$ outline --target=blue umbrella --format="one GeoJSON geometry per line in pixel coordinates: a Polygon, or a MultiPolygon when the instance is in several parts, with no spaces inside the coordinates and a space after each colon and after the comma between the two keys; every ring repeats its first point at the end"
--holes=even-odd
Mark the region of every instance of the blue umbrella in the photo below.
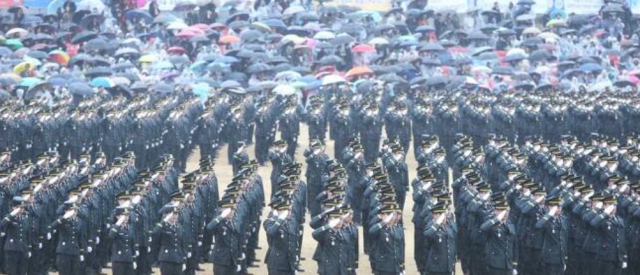
{"type": "Polygon", "coordinates": [[[140,20],[144,20],[145,23],[150,24],[153,22],[153,18],[147,11],[141,10],[137,9],[139,10],[130,10],[125,13],[125,15],[126,19],[131,20],[136,19],[140,20]]]}
{"type": "MultiPolygon", "coordinates": [[[[47,14],[54,15],[56,15],[58,10],[58,9],[63,7],[66,0],[53,0],[48,4],[46,8],[47,14]]],[[[77,3],[80,1],[74,0],[75,3],[77,3]]]]}
{"type": "Polygon", "coordinates": [[[282,20],[278,19],[268,19],[261,22],[270,27],[282,28],[286,29],[287,27],[287,26],[282,20]]]}
{"type": "Polygon", "coordinates": [[[579,69],[584,72],[587,73],[593,73],[597,72],[602,71],[602,69],[601,65],[594,63],[589,63],[581,65],[579,69]]]}
{"type": "Polygon", "coordinates": [[[28,78],[23,78],[19,86],[28,87],[30,88],[43,82],[41,79],[33,77],[26,77],[28,78]]]}
{"type": "Polygon", "coordinates": [[[52,77],[47,80],[48,84],[49,82],[52,86],[59,87],[65,86],[68,84],[68,80],[64,78],[60,77],[52,77]]]}
{"type": "Polygon", "coordinates": [[[115,83],[109,79],[104,77],[98,77],[94,79],[90,82],[90,84],[91,86],[96,87],[111,88],[115,86],[115,83]]]}

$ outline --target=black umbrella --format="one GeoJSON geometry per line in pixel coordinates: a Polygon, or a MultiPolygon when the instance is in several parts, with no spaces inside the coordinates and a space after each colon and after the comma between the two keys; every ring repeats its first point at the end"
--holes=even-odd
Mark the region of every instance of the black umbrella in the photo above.
{"type": "Polygon", "coordinates": [[[112,71],[111,68],[107,67],[95,67],[86,71],[84,74],[86,77],[91,78],[99,77],[104,76],[108,76],[112,75],[112,71]]]}
{"type": "Polygon", "coordinates": [[[89,41],[97,37],[97,35],[95,32],[89,31],[82,31],[82,32],[77,34],[72,38],[71,42],[74,44],[78,44],[89,41]]]}
{"type": "Polygon", "coordinates": [[[54,41],[54,39],[51,35],[43,33],[39,33],[33,36],[33,38],[34,41],[50,42],[54,41]]]}
{"type": "Polygon", "coordinates": [[[330,42],[335,45],[341,45],[350,43],[356,40],[351,36],[347,34],[339,34],[330,42]]]}
{"type": "Polygon", "coordinates": [[[41,60],[44,60],[49,58],[48,54],[44,52],[40,51],[29,51],[31,52],[27,53],[27,56],[41,60]]]}
{"type": "Polygon", "coordinates": [[[88,52],[105,50],[107,49],[110,42],[106,40],[107,39],[101,37],[97,37],[97,38],[91,40],[85,43],[82,47],[85,51],[90,51],[88,52]]]}
{"type": "Polygon", "coordinates": [[[323,65],[335,65],[339,64],[343,62],[343,59],[336,55],[330,55],[323,57],[320,61],[320,63],[323,65]]]}
{"type": "Polygon", "coordinates": [[[119,77],[123,77],[131,81],[131,82],[140,81],[138,74],[132,73],[118,73],[113,76],[119,77]]]}
{"type": "Polygon", "coordinates": [[[263,33],[259,31],[255,30],[249,30],[242,32],[240,35],[241,40],[245,42],[249,42],[256,41],[260,40],[263,36],[263,33]]]}
{"type": "Polygon", "coordinates": [[[239,12],[230,16],[226,21],[226,22],[228,26],[231,22],[238,21],[248,21],[250,17],[250,14],[246,12],[239,12]]]}
{"type": "Polygon", "coordinates": [[[418,49],[420,50],[418,51],[436,52],[445,51],[445,48],[441,45],[438,43],[430,43],[426,44],[421,44],[418,49]]]}
{"type": "Polygon", "coordinates": [[[529,55],[529,60],[532,61],[536,62],[546,60],[550,58],[551,57],[551,53],[548,50],[544,49],[540,49],[533,52],[529,55]]]}
{"type": "Polygon", "coordinates": [[[81,53],[80,54],[74,55],[69,62],[69,64],[73,65],[77,65],[79,63],[86,62],[90,63],[93,59],[92,57],[87,54],[81,53]]]}
{"type": "Polygon", "coordinates": [[[302,37],[309,37],[311,34],[312,33],[308,30],[302,27],[298,26],[292,26],[288,28],[287,29],[286,34],[293,34],[302,37]]]}
{"type": "Polygon", "coordinates": [[[340,32],[343,32],[351,34],[357,34],[363,31],[364,31],[364,29],[360,24],[352,23],[347,23],[341,28],[340,32]]]}
{"type": "Polygon", "coordinates": [[[136,81],[138,82],[134,82],[129,88],[133,91],[138,92],[143,92],[147,90],[148,88],[148,86],[142,82],[140,81],[136,81]]]}
{"type": "Polygon", "coordinates": [[[247,21],[243,21],[241,20],[239,21],[233,21],[232,23],[228,24],[228,28],[236,30],[239,29],[249,26],[249,23],[247,21]]]}
{"type": "Polygon", "coordinates": [[[70,84],[68,89],[71,94],[81,96],[90,96],[94,94],[94,90],[93,89],[88,83],[84,82],[76,82],[71,84],[70,84]]]}
{"type": "Polygon", "coordinates": [[[248,73],[255,74],[264,72],[272,70],[272,67],[264,63],[256,63],[250,66],[249,67],[247,71],[248,73]]]}
{"type": "Polygon", "coordinates": [[[172,85],[165,83],[160,83],[155,85],[150,89],[154,92],[163,94],[167,94],[172,93],[174,89],[173,85],[172,85]]]}
{"type": "Polygon", "coordinates": [[[112,65],[111,68],[114,71],[122,71],[136,67],[128,60],[127,61],[120,63],[112,65]]]}
{"type": "Polygon", "coordinates": [[[91,64],[95,66],[111,66],[111,61],[107,60],[107,59],[101,56],[96,56],[91,59],[91,64]]]}

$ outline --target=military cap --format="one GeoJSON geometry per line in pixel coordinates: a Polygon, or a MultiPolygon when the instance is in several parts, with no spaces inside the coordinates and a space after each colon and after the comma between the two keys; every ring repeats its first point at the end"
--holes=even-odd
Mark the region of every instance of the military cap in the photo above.
{"type": "Polygon", "coordinates": [[[15,196],[12,198],[12,202],[14,206],[19,206],[24,205],[25,201],[26,202],[24,198],[20,196],[15,196]]]}
{"type": "Polygon", "coordinates": [[[561,205],[563,201],[562,200],[559,196],[552,196],[546,199],[546,203],[551,206],[557,206],[561,205]]]}
{"type": "Polygon", "coordinates": [[[441,214],[446,212],[447,210],[447,204],[444,202],[438,202],[438,203],[434,205],[431,211],[435,214],[441,214]]]}
{"type": "Polygon", "coordinates": [[[495,209],[500,210],[507,210],[509,209],[509,205],[507,201],[503,199],[504,200],[501,200],[494,202],[494,205],[495,209]]]}
{"type": "Polygon", "coordinates": [[[483,182],[477,186],[477,190],[480,192],[489,192],[491,191],[491,187],[485,182],[483,182]]]}
{"type": "Polygon", "coordinates": [[[593,196],[591,196],[591,200],[594,201],[604,201],[605,197],[603,196],[602,192],[595,192],[593,196]]]}
{"type": "Polygon", "coordinates": [[[372,162],[370,164],[369,162],[366,166],[365,165],[366,169],[372,170],[381,166],[376,162],[372,162]]]}
{"type": "Polygon", "coordinates": [[[219,207],[224,208],[234,207],[235,206],[237,202],[235,198],[227,198],[225,199],[221,199],[218,203],[219,207]]]}
{"type": "Polygon", "coordinates": [[[606,195],[608,196],[604,197],[602,201],[605,203],[610,204],[615,204],[617,201],[615,196],[613,195],[606,195]]]}
{"type": "Polygon", "coordinates": [[[118,200],[127,200],[131,199],[132,195],[131,195],[130,191],[125,191],[118,194],[117,199],[118,200]]]}
{"type": "Polygon", "coordinates": [[[541,187],[533,189],[532,188],[531,193],[535,195],[540,195],[545,196],[547,193],[545,189],[541,187]]]}
{"type": "Polygon", "coordinates": [[[183,192],[179,191],[174,191],[176,192],[173,192],[170,196],[171,199],[174,200],[183,200],[185,198],[183,192]]]}

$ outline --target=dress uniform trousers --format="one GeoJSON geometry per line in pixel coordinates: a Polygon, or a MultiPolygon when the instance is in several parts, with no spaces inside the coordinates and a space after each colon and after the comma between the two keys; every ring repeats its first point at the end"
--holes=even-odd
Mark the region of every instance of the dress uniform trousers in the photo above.
{"type": "Polygon", "coordinates": [[[81,275],[85,274],[83,266],[83,263],[81,263],[78,255],[70,255],[58,253],[56,259],[56,264],[58,271],[59,275],[81,275]]]}
{"type": "Polygon", "coordinates": [[[182,269],[183,265],[179,263],[167,262],[162,262],[161,261],[160,266],[161,275],[182,275],[183,271],[182,269]]]}
{"type": "Polygon", "coordinates": [[[295,275],[295,271],[285,271],[273,269],[269,269],[268,272],[269,275],[295,275]]]}
{"type": "Polygon", "coordinates": [[[214,264],[213,270],[214,275],[232,275],[236,273],[236,267],[229,265],[214,264]]]}
{"type": "Polygon", "coordinates": [[[500,269],[491,267],[487,267],[486,272],[486,274],[497,275],[513,275],[513,271],[508,269],[500,269]]]}
{"type": "Polygon", "coordinates": [[[5,270],[8,275],[26,275],[28,268],[28,259],[24,252],[18,251],[5,251],[5,270]]]}
{"type": "Polygon", "coordinates": [[[597,274],[618,275],[622,274],[622,265],[620,262],[599,260],[598,262],[597,260],[598,266],[598,270],[597,274]]]}
{"type": "Polygon", "coordinates": [[[541,273],[544,275],[563,275],[564,273],[564,266],[562,265],[555,265],[545,264],[542,268],[543,272],[541,273]]]}
{"type": "Polygon", "coordinates": [[[112,263],[112,267],[113,275],[132,275],[136,274],[134,269],[133,268],[133,263],[131,262],[117,262],[117,261],[112,263]]]}

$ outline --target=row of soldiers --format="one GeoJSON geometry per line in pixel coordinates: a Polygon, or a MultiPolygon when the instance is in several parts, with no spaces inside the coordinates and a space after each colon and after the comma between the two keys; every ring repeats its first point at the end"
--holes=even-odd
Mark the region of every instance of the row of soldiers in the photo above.
{"type": "Polygon", "coordinates": [[[145,94],[129,99],[120,95],[104,98],[97,96],[85,98],[67,98],[58,100],[51,106],[40,100],[34,100],[26,104],[10,100],[2,102],[0,106],[0,128],[3,138],[0,142],[0,147],[11,151],[14,160],[35,160],[37,154],[47,151],[58,151],[62,157],[76,159],[84,152],[88,152],[94,157],[99,153],[104,153],[109,161],[129,150],[137,155],[137,168],[147,168],[164,153],[171,153],[175,155],[177,166],[184,171],[187,156],[198,143],[192,141],[200,135],[208,135],[198,131],[198,120],[203,113],[202,106],[197,97],[183,93],[177,93],[170,95],[145,94]],[[171,152],[166,152],[165,147],[170,147],[171,152]]]}
{"type": "Polygon", "coordinates": [[[473,274],[599,274],[622,274],[629,264],[637,262],[635,258],[636,243],[638,195],[640,185],[636,180],[630,181],[625,175],[637,164],[628,162],[637,152],[637,148],[632,144],[619,151],[617,142],[603,137],[593,137],[594,145],[578,143],[575,138],[565,137],[560,145],[551,145],[533,140],[520,148],[511,146],[505,137],[492,137],[486,147],[486,158],[474,158],[470,161],[465,161],[477,151],[471,138],[460,137],[455,147],[456,163],[460,163],[458,177],[453,186],[456,218],[459,227],[457,235],[459,256],[464,271],[473,274]],[[511,249],[499,253],[494,249],[506,247],[511,249]],[[611,158],[600,162],[592,156],[611,158]],[[490,227],[493,233],[485,234],[490,227]]]}

